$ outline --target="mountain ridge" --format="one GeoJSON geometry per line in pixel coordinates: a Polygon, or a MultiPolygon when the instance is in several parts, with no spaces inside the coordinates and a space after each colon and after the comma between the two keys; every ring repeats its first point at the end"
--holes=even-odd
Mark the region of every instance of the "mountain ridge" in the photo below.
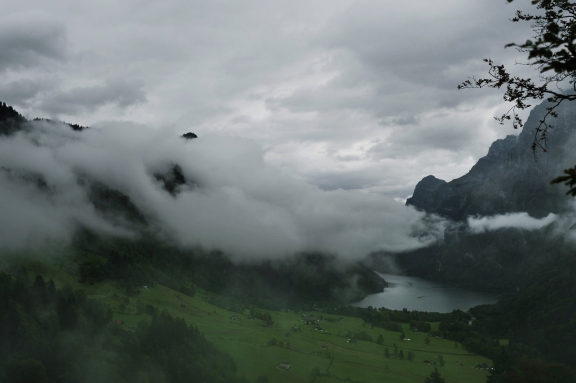
{"type": "Polygon", "coordinates": [[[562,259],[571,255],[573,246],[558,233],[563,230],[558,223],[536,230],[529,231],[513,227],[490,230],[480,233],[472,233],[468,226],[468,220],[484,217],[505,217],[511,214],[526,213],[534,218],[545,218],[551,213],[561,215],[568,211],[570,199],[564,195],[562,187],[550,185],[550,180],[561,173],[562,169],[572,166],[576,161],[571,149],[576,139],[576,105],[565,103],[558,110],[558,118],[548,122],[553,124],[546,153],[534,153],[531,149],[535,129],[546,112],[547,103],[544,102],[533,109],[523,129],[518,136],[511,135],[493,142],[487,153],[463,176],[447,182],[430,175],[423,178],[416,186],[413,195],[405,204],[427,213],[442,216],[447,222],[443,240],[429,247],[392,256],[398,265],[408,274],[479,289],[501,291],[521,290],[527,284],[527,275],[534,270],[556,259],[562,259]]]}

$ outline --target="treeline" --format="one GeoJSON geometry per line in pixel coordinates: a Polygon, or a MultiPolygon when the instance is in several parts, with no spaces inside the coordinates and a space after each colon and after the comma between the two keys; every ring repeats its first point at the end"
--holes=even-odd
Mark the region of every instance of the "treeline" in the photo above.
{"type": "Polygon", "coordinates": [[[52,280],[47,282],[39,275],[32,282],[27,278],[26,270],[22,270],[14,277],[0,271],[0,381],[15,383],[33,382],[38,383],[119,382],[158,382],[173,383],[187,381],[193,378],[203,382],[246,382],[243,378],[237,376],[235,363],[229,355],[218,349],[205,339],[198,329],[163,312],[139,323],[135,331],[130,331],[113,322],[111,311],[98,300],[87,299],[85,293],[67,286],[57,290],[52,280]]]}
{"type": "Polygon", "coordinates": [[[136,293],[140,285],[150,285],[156,282],[186,294],[193,295],[198,287],[216,294],[233,297],[243,303],[256,304],[263,308],[277,310],[284,308],[308,310],[319,302],[345,303],[361,299],[368,294],[382,291],[386,282],[367,267],[357,263],[340,264],[334,257],[316,253],[301,254],[292,258],[247,265],[234,264],[229,258],[219,251],[208,251],[200,248],[192,249],[181,249],[168,244],[152,235],[142,235],[140,239],[108,238],[84,231],[77,234],[74,245],[79,254],[78,260],[80,281],[86,283],[95,283],[107,279],[121,282],[128,293],[136,293]]]}
{"type": "Polygon", "coordinates": [[[477,333],[468,323],[473,318],[468,314],[459,310],[448,313],[426,312],[404,310],[393,310],[382,308],[377,309],[372,307],[364,308],[349,306],[336,306],[325,310],[329,314],[351,316],[361,318],[368,325],[396,332],[403,333],[402,323],[409,324],[410,330],[431,333],[431,327],[429,322],[439,322],[439,331],[435,334],[444,338],[461,343],[464,348],[471,352],[493,359],[499,355],[501,351],[499,341],[491,335],[477,333]]]}
{"type": "Polygon", "coordinates": [[[431,329],[428,322],[451,321],[468,321],[471,317],[467,314],[459,310],[455,310],[450,313],[427,312],[403,310],[392,310],[384,308],[375,308],[371,306],[364,308],[345,305],[338,305],[336,306],[330,306],[324,310],[327,314],[348,316],[361,318],[366,323],[372,326],[398,332],[403,332],[402,327],[399,323],[408,323],[410,328],[418,331],[429,332],[431,329]]]}
{"type": "Polygon", "coordinates": [[[439,334],[444,338],[461,343],[463,348],[469,351],[486,357],[492,359],[498,357],[501,352],[499,340],[487,335],[483,335],[473,330],[468,321],[459,318],[451,321],[442,321],[439,325],[439,334]]]}

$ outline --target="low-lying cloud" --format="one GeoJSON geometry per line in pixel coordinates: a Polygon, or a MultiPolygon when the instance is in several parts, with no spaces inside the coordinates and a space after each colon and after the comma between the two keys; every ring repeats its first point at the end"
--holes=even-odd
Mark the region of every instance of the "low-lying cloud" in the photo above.
{"type": "Polygon", "coordinates": [[[557,216],[551,212],[545,217],[540,219],[529,216],[525,211],[520,213],[514,213],[485,217],[468,217],[467,221],[469,229],[471,232],[476,234],[506,228],[515,228],[525,230],[538,230],[550,224],[556,220],[557,216]]]}
{"type": "Polygon", "coordinates": [[[0,216],[0,248],[12,249],[47,240],[69,240],[76,227],[82,226],[103,232],[129,236],[134,230],[130,223],[119,219],[111,220],[96,209],[90,202],[88,184],[97,181],[128,196],[156,231],[184,246],[201,246],[220,249],[237,259],[258,259],[279,257],[303,251],[323,251],[347,258],[359,258],[378,250],[401,252],[430,244],[442,235],[443,221],[424,218],[424,214],[384,196],[340,189],[327,191],[298,180],[265,162],[263,149],[252,140],[209,135],[193,140],[185,140],[148,127],[127,124],[111,123],[80,132],[73,131],[66,125],[37,121],[30,124],[30,129],[0,140],[0,200],[5,201],[0,216]],[[178,164],[188,182],[176,195],[168,193],[154,174],[173,165],[178,164]]]}

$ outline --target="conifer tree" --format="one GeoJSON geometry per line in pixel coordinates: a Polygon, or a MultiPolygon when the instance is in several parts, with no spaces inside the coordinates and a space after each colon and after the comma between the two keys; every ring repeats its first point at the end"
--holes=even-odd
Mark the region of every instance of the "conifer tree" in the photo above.
{"type": "Polygon", "coordinates": [[[445,383],[445,379],[441,377],[441,375],[436,367],[435,369],[431,372],[429,377],[426,377],[424,383],[445,383]]]}

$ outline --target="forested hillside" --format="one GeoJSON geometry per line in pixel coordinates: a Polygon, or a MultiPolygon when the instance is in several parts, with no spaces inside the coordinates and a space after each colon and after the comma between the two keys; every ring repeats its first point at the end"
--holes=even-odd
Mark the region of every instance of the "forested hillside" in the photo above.
{"type": "Polygon", "coordinates": [[[510,339],[510,353],[517,356],[527,356],[534,357],[543,356],[550,361],[563,363],[572,367],[576,368],[576,334],[573,329],[576,324],[576,301],[574,297],[576,290],[576,281],[573,277],[576,273],[576,259],[572,257],[547,266],[546,268],[531,272],[528,280],[528,287],[517,296],[512,299],[505,300],[493,305],[480,306],[473,308],[471,312],[478,320],[473,328],[477,331],[495,336],[510,339]]]}
{"type": "Polygon", "coordinates": [[[151,236],[143,237],[139,240],[103,237],[87,232],[77,234],[74,247],[79,250],[77,258],[80,282],[90,283],[111,280],[124,284],[128,292],[135,291],[138,286],[158,283],[193,296],[197,287],[220,294],[237,298],[246,303],[251,303],[273,309],[285,307],[299,307],[310,309],[314,303],[323,302],[347,303],[359,300],[367,294],[382,291],[387,283],[370,269],[359,263],[344,263],[330,256],[317,253],[301,254],[290,258],[246,264],[235,264],[224,254],[216,250],[210,251],[200,248],[189,250],[170,245],[151,236]]]}
{"type": "Polygon", "coordinates": [[[46,282],[39,274],[32,282],[24,269],[15,278],[0,271],[0,381],[13,383],[44,382],[182,382],[192,376],[204,382],[244,382],[236,374],[236,364],[229,355],[221,351],[205,339],[198,329],[164,312],[153,316],[150,321],[141,322],[135,331],[127,331],[119,324],[111,324],[112,316],[111,310],[97,300],[87,298],[83,292],[67,286],[57,290],[52,280],[46,282]]]}

